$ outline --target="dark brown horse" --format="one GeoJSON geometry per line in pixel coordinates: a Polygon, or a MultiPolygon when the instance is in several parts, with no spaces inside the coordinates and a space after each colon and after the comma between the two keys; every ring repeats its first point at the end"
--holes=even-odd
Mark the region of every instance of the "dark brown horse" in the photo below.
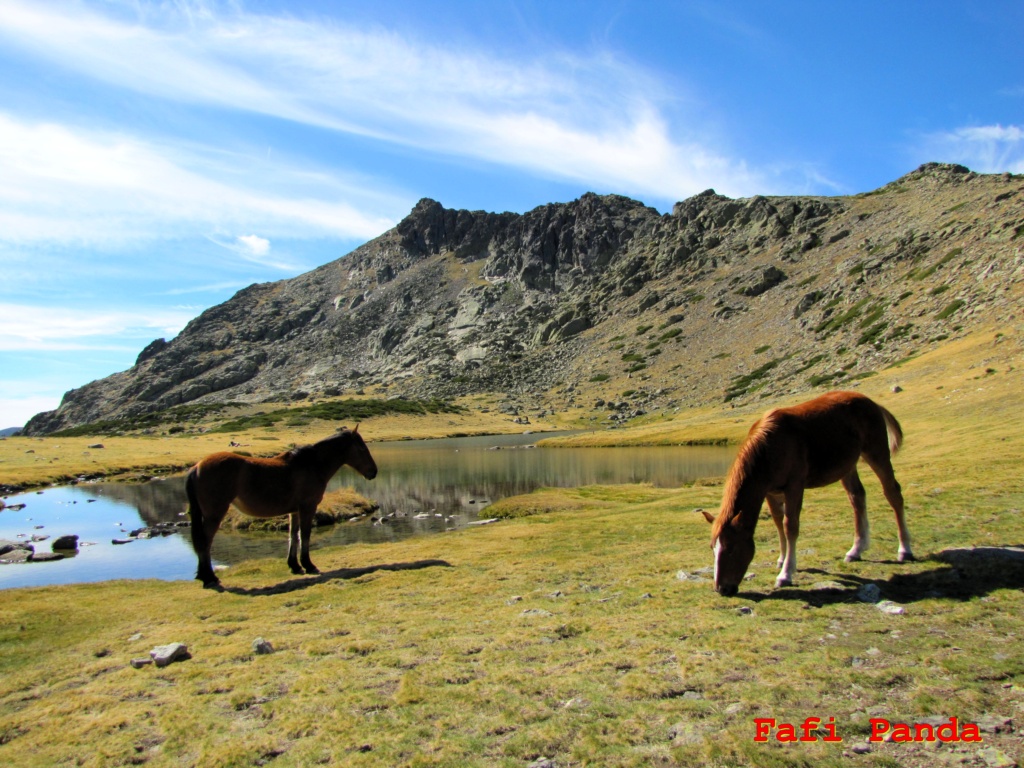
{"type": "Polygon", "coordinates": [[[854,511],[855,541],[846,556],[847,562],[858,560],[870,544],[865,491],[857,472],[857,460],[862,457],[881,481],[883,493],[896,514],[899,541],[898,558],[901,563],[913,559],[904,516],[904,501],[889,458],[902,445],[902,428],[888,410],[856,392],[832,392],[796,406],[771,410],[753,425],[732,466],[726,482],[720,511],[716,519],[704,511],[705,517],[713,524],[712,539],[715,561],[714,588],[725,597],[735,595],[755,552],[754,533],[762,504],[766,499],[780,538],[779,572],[775,587],[791,586],[796,572],[796,547],[804,489],[842,482],[854,511]]]}
{"type": "Polygon", "coordinates": [[[264,518],[290,514],[289,541],[287,561],[292,573],[319,574],[309,555],[309,540],[314,514],[324,494],[328,481],[346,463],[369,480],[377,475],[377,467],[356,426],[355,430],[344,428],[334,435],[311,445],[304,445],[270,458],[252,458],[229,452],[219,452],[204,458],[189,471],[186,480],[193,547],[198,557],[197,577],[207,589],[219,587],[219,581],[212,567],[210,552],[212,540],[232,502],[242,512],[253,517],[264,518]]]}

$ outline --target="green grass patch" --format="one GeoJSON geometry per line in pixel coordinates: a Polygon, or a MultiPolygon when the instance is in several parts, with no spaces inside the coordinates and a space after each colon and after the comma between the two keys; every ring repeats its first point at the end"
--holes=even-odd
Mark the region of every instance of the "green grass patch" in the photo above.
{"type": "Polygon", "coordinates": [[[936,286],[929,291],[929,295],[934,296],[939,295],[949,290],[950,286],[946,284],[942,284],[937,286],[936,286]]]}
{"type": "Polygon", "coordinates": [[[961,299],[956,299],[950,303],[936,315],[936,319],[941,320],[948,318],[954,314],[967,303],[961,299]]]}
{"type": "Polygon", "coordinates": [[[644,324],[637,327],[636,332],[635,332],[637,336],[641,336],[645,334],[653,328],[654,326],[650,324],[644,324]]]}
{"type": "Polygon", "coordinates": [[[880,321],[863,332],[858,339],[857,344],[862,345],[877,342],[882,333],[888,326],[888,321],[880,321]]]}
{"type": "Polygon", "coordinates": [[[763,345],[758,347],[754,350],[754,354],[761,354],[771,349],[771,345],[763,345]]]}
{"type": "Polygon", "coordinates": [[[884,304],[876,304],[868,309],[866,315],[860,320],[859,325],[860,328],[865,328],[877,322],[882,316],[884,314],[885,308],[884,304]]]}
{"type": "Polygon", "coordinates": [[[842,372],[838,371],[825,374],[812,375],[808,380],[808,384],[812,387],[817,387],[823,384],[830,383],[842,378],[846,375],[842,372]]]}
{"type": "Polygon", "coordinates": [[[660,336],[659,340],[663,342],[668,341],[681,335],[682,331],[681,329],[676,328],[667,331],[660,336]]]}
{"type": "MultiPolygon", "coordinates": [[[[122,434],[126,432],[148,429],[154,429],[169,425],[180,427],[182,422],[199,422],[218,416],[228,409],[238,407],[240,403],[228,402],[209,404],[187,404],[122,419],[98,421],[53,433],[52,436],[67,437],[122,434]]],[[[175,431],[184,431],[182,428],[175,431]]]]}
{"type": "Polygon", "coordinates": [[[610,379],[610,375],[605,373],[599,373],[590,377],[589,381],[593,383],[598,383],[607,381],[610,379]]]}
{"type": "Polygon", "coordinates": [[[831,333],[839,330],[852,321],[859,317],[863,309],[871,300],[870,298],[865,298],[858,301],[844,312],[827,319],[814,328],[816,333],[831,333]]]}
{"type": "Polygon", "coordinates": [[[631,353],[626,353],[621,356],[622,361],[627,362],[641,362],[645,359],[643,355],[633,352],[629,352],[631,353]]]}
{"type": "Polygon", "coordinates": [[[421,415],[444,413],[462,413],[465,409],[443,400],[435,399],[425,400],[397,399],[384,400],[374,399],[329,401],[299,408],[279,409],[266,413],[232,419],[210,430],[216,432],[238,432],[254,428],[273,426],[281,422],[292,425],[297,423],[307,424],[314,420],[357,422],[377,416],[402,414],[421,415]]]}
{"type": "Polygon", "coordinates": [[[793,373],[798,375],[810,370],[820,363],[827,355],[823,354],[817,354],[802,363],[800,367],[793,373]]]}
{"type": "Polygon", "coordinates": [[[747,374],[735,376],[728,387],[725,396],[726,403],[749,392],[776,367],[789,356],[770,360],[747,374]]]}
{"type": "Polygon", "coordinates": [[[941,267],[948,263],[953,259],[961,255],[963,248],[957,247],[948,252],[946,255],[930,266],[913,274],[913,279],[922,280],[932,275],[941,267]]]}

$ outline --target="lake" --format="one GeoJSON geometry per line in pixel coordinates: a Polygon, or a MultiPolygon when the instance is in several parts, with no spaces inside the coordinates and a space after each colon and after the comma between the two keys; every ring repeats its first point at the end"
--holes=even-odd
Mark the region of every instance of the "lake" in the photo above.
{"type": "MultiPolygon", "coordinates": [[[[383,524],[366,519],[313,530],[312,549],[358,542],[390,542],[414,535],[441,534],[486,516],[486,507],[501,498],[526,493],[541,487],[572,487],[596,484],[650,483],[660,487],[677,487],[697,479],[725,475],[735,453],[734,447],[538,448],[531,444],[553,434],[531,434],[380,443],[369,444],[380,471],[376,479],[367,481],[345,466],[332,481],[331,488],[350,487],[379,504],[383,524]]],[[[113,544],[113,539],[125,539],[132,530],[156,524],[187,521],[183,474],[139,484],[99,483],[50,488],[5,498],[7,506],[25,504],[24,509],[0,511],[0,539],[29,542],[34,535],[50,537],[34,544],[38,552],[50,551],[50,543],[60,535],[78,534],[81,547],[75,556],[52,562],[0,565],[0,588],[100,581],[121,578],[193,579],[196,563],[186,527],[173,535],[113,544]]],[[[245,534],[221,530],[211,548],[215,564],[229,565],[253,558],[285,557],[287,533],[245,534]]]]}

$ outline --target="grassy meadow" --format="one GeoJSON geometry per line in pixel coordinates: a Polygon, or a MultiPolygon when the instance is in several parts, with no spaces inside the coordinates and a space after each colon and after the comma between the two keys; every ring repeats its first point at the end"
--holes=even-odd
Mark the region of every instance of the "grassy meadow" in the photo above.
{"type": "MultiPolygon", "coordinates": [[[[904,490],[917,562],[897,565],[895,525],[875,477],[864,470],[874,543],[861,563],[842,561],[852,539],[852,514],[840,485],[807,492],[795,587],[773,591],[777,537],[768,519],[759,524],[753,576],[732,600],[711,592],[709,527],[696,509],[716,509],[721,495],[721,477],[678,489],[629,486],[546,489],[492,505],[501,521],[445,534],[317,551],[321,576],[292,577],[282,560],[252,561],[221,573],[226,592],[203,591],[197,582],[128,581],[6,591],[0,604],[0,763],[5,765],[380,766],[829,766],[1007,766],[1024,763],[1024,745],[1014,728],[1024,727],[1024,563],[1012,548],[1024,545],[1023,349],[1019,330],[1003,328],[973,335],[881,373],[859,387],[891,409],[904,426],[905,444],[893,463],[904,490]],[[945,721],[980,723],[983,743],[867,742],[872,717],[908,723],[945,721]],[[755,717],[800,724],[810,716],[833,720],[841,742],[756,743],[755,717]],[[192,657],[161,669],[128,665],[156,645],[185,642],[192,657]],[[869,582],[903,613],[888,613],[856,596],[869,582]],[[274,653],[254,652],[257,637],[272,643],[274,653]]],[[[660,443],[736,439],[769,403],[756,403],[585,436],[576,440],[660,443]]],[[[185,465],[225,436],[151,441],[185,465]]],[[[360,430],[379,436],[371,419],[360,430]]]]}

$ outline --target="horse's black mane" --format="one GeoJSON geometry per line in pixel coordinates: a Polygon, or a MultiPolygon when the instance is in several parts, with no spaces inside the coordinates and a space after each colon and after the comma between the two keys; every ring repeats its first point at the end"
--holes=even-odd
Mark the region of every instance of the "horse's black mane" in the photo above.
{"type": "Polygon", "coordinates": [[[287,452],[288,461],[293,464],[314,463],[318,455],[319,448],[325,443],[336,440],[341,437],[351,437],[352,434],[348,428],[343,428],[336,433],[313,444],[305,444],[296,447],[287,452]]]}

